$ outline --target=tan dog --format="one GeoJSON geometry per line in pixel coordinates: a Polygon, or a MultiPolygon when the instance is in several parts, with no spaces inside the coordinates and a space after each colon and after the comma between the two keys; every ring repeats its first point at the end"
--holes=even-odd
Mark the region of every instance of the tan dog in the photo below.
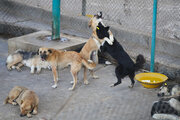
{"type": "MultiPolygon", "coordinates": [[[[107,39],[108,38],[103,39],[99,39],[97,36],[96,31],[96,27],[98,26],[99,22],[102,22],[102,12],[97,13],[99,14],[93,16],[90,20],[88,24],[89,26],[90,28],[91,26],[92,31],[92,35],[83,47],[80,52],[81,55],[84,59],[89,60],[91,59],[91,56],[95,57],[93,62],[96,62],[94,63],[98,64],[98,50],[103,42],[107,41],[108,43],[112,44],[111,40],[107,39]]],[[[87,75],[87,69],[88,68],[84,67],[84,80],[85,84],[88,84],[87,75]]],[[[95,75],[93,70],[90,71],[90,72],[93,78],[96,79],[99,77],[95,75]]],[[[113,38],[111,31],[109,31],[110,35],[110,38],[113,38]]]]}
{"type": "MultiPolygon", "coordinates": [[[[100,46],[99,38],[98,40],[97,38],[96,31],[96,27],[98,24],[102,19],[101,20],[102,14],[101,12],[100,15],[96,14],[98,15],[93,15],[95,16],[91,18],[88,24],[89,26],[90,27],[91,27],[93,32],[92,33],[92,37],[89,38],[89,39],[83,47],[80,52],[81,55],[84,59],[89,60],[90,60],[92,55],[95,57],[93,62],[96,62],[94,63],[98,64],[98,50],[100,46]]],[[[87,69],[88,68],[84,67],[84,84],[88,84],[87,75],[87,69]]],[[[94,76],[94,72],[92,69],[90,72],[93,78],[96,79],[99,77],[95,75],[94,76]]]]}
{"type": "Polygon", "coordinates": [[[57,67],[63,68],[68,66],[69,64],[71,67],[71,71],[70,69],[73,79],[73,84],[72,88],[69,88],[69,90],[73,90],[74,89],[77,82],[77,75],[80,70],[82,66],[83,65],[89,69],[92,69],[96,67],[96,64],[91,61],[88,61],[83,58],[82,57],[80,54],[74,51],[65,51],[57,50],[50,48],[39,48],[39,55],[40,55],[42,60],[44,61],[44,60],[49,62],[52,68],[53,75],[54,79],[54,85],[51,87],[56,88],[57,86],[58,77],[57,72],[57,67]]]}
{"type": "Polygon", "coordinates": [[[20,115],[21,117],[27,115],[27,117],[31,117],[32,116],[31,113],[31,111],[33,115],[34,113],[34,115],[38,113],[38,111],[37,113],[38,107],[39,99],[35,92],[31,91],[24,87],[19,86],[15,86],[9,93],[8,97],[5,99],[4,104],[11,103],[9,104],[17,105],[17,103],[20,107],[20,111],[21,111],[20,115]]]}

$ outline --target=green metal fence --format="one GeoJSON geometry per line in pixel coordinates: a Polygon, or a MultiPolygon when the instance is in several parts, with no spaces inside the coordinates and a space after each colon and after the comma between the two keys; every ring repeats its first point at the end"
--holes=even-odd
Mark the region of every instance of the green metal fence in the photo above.
{"type": "MultiPolygon", "coordinates": [[[[136,30],[146,34],[151,34],[152,28],[152,18],[153,4],[153,0],[61,0],[61,14],[73,17],[84,15],[93,15],[98,11],[102,11],[104,15],[104,19],[118,24],[122,27],[128,29],[132,30],[136,30]]],[[[24,24],[23,21],[36,21],[36,17],[40,19],[39,23],[43,22],[47,25],[49,30],[51,29],[52,21],[51,16],[52,18],[52,0],[1,0],[0,9],[0,23],[15,24],[20,23],[24,24]],[[37,14],[31,13],[35,9],[42,9],[42,13],[40,13],[41,17],[37,14]],[[17,5],[20,4],[25,5],[25,7],[17,5]],[[47,11],[50,13],[43,13],[43,11],[47,11]],[[30,6],[29,8],[26,6],[30,6]]],[[[158,0],[157,13],[157,36],[174,39],[176,40],[180,40],[180,4],[180,0],[158,0]]],[[[20,28],[9,28],[12,30],[22,32],[24,31],[20,28]]]]}

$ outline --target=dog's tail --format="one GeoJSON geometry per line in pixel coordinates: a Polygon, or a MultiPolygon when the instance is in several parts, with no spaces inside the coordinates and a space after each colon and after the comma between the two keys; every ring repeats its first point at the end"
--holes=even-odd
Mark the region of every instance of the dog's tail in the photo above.
{"type": "Polygon", "coordinates": [[[82,62],[84,66],[91,70],[95,68],[96,66],[96,65],[92,60],[88,60],[88,61],[84,59],[82,59],[82,62]]]}
{"type": "Polygon", "coordinates": [[[145,63],[145,59],[143,55],[139,54],[136,59],[135,68],[136,72],[137,71],[142,68],[144,63],[145,63]]]}
{"type": "Polygon", "coordinates": [[[9,97],[7,97],[4,102],[4,104],[7,104],[8,103],[9,97]]]}

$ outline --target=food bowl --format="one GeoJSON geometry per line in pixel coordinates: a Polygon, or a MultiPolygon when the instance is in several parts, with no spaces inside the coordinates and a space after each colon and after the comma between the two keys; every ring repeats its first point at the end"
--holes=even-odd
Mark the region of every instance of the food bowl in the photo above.
{"type": "Polygon", "coordinates": [[[140,73],[135,76],[135,79],[141,83],[145,88],[156,88],[162,85],[168,78],[168,77],[164,75],[159,73],[155,73],[151,72],[152,73],[140,73]]]}

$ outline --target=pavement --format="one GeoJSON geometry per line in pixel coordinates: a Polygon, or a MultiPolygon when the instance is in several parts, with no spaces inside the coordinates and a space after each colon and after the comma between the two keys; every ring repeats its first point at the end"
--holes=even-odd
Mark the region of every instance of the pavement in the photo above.
{"type": "Polygon", "coordinates": [[[58,75],[60,80],[56,89],[50,88],[53,83],[53,76],[51,70],[44,70],[39,74],[30,74],[30,69],[26,67],[22,67],[22,72],[17,72],[16,70],[8,71],[5,65],[6,58],[8,54],[8,47],[7,42],[8,36],[0,36],[0,87],[0,120],[73,120],[136,120],[152,120],[151,115],[150,117],[151,106],[154,101],[158,99],[156,94],[158,89],[149,89],[143,88],[137,81],[133,89],[128,88],[128,85],[130,85],[130,80],[126,77],[122,80],[122,84],[116,87],[110,87],[110,85],[116,81],[115,73],[114,72],[115,66],[111,65],[106,66],[102,65],[98,65],[96,69],[96,73],[99,77],[99,79],[92,79],[88,74],[89,85],[83,85],[83,74],[82,69],[79,74],[78,79],[78,83],[74,91],[69,91],[68,88],[71,87],[70,81],[73,79],[69,71],[69,67],[59,71],[58,75]],[[3,102],[6,97],[11,89],[16,85],[23,86],[28,88],[36,92],[40,100],[38,112],[38,115],[33,116],[32,118],[22,117],[19,116],[20,112],[19,106],[14,106],[9,104],[3,105],[3,102]]]}
{"type": "MultiPolygon", "coordinates": [[[[151,12],[152,6],[150,2],[144,6],[145,2],[130,4],[126,0],[125,4],[120,1],[113,2],[112,6],[116,6],[118,4],[123,6],[116,8],[120,9],[124,9],[119,11],[113,7],[116,12],[112,12],[112,10],[107,11],[107,9],[113,9],[104,1],[103,8],[99,2],[92,0],[87,3],[87,14],[94,14],[98,11],[104,11],[103,14],[104,18],[103,22],[108,25],[116,38],[125,49],[132,58],[136,58],[137,54],[143,54],[147,62],[146,61],[145,69],[149,70],[150,63],[151,39],[151,32],[146,32],[151,30],[151,22],[147,21],[151,20],[151,12]],[[137,9],[130,12],[131,14],[126,15],[129,10],[130,10],[126,5],[133,7],[140,5],[147,9],[137,9]],[[138,19],[143,15],[143,20],[138,19]],[[120,12],[116,16],[117,11],[120,12]],[[123,5],[126,6],[125,9],[123,5]],[[138,12],[140,16],[137,15],[138,12]]],[[[51,2],[50,0],[46,0],[43,2],[36,1],[30,2],[19,0],[15,0],[11,1],[0,1],[0,9],[1,7],[0,16],[0,33],[14,35],[15,37],[31,33],[42,30],[46,30],[51,31],[52,23],[51,2]],[[35,5],[37,7],[31,7],[35,5]],[[48,4],[46,5],[42,3],[48,4]]],[[[167,18],[165,24],[163,19],[157,21],[158,25],[156,41],[155,66],[154,71],[167,75],[169,79],[179,81],[180,77],[180,46],[178,30],[178,26],[176,21],[169,20],[169,13],[163,17],[167,18]],[[174,24],[169,24],[172,22],[174,24]],[[176,39],[170,39],[175,38],[176,39]]],[[[88,26],[89,17],[80,16],[81,10],[81,1],[77,2],[72,0],[68,2],[66,1],[60,1],[62,2],[61,6],[63,6],[61,12],[61,33],[85,38],[89,38],[91,34],[91,30],[88,26]],[[70,6],[73,4],[75,6],[70,6]]],[[[27,44],[20,45],[26,48],[33,48],[35,50],[32,45],[30,47],[26,47],[27,44]]],[[[176,18],[177,14],[172,14],[172,19],[176,18]]],[[[168,9],[162,13],[169,11],[168,13],[172,12],[172,10],[168,9]]],[[[16,47],[10,47],[9,52],[16,47]]],[[[11,42],[19,48],[19,43],[15,44],[11,42]]],[[[164,2],[163,6],[167,4],[169,2],[164,2]]],[[[158,11],[160,13],[163,11],[158,11]]],[[[176,9],[173,10],[177,11],[176,9]]]]}

